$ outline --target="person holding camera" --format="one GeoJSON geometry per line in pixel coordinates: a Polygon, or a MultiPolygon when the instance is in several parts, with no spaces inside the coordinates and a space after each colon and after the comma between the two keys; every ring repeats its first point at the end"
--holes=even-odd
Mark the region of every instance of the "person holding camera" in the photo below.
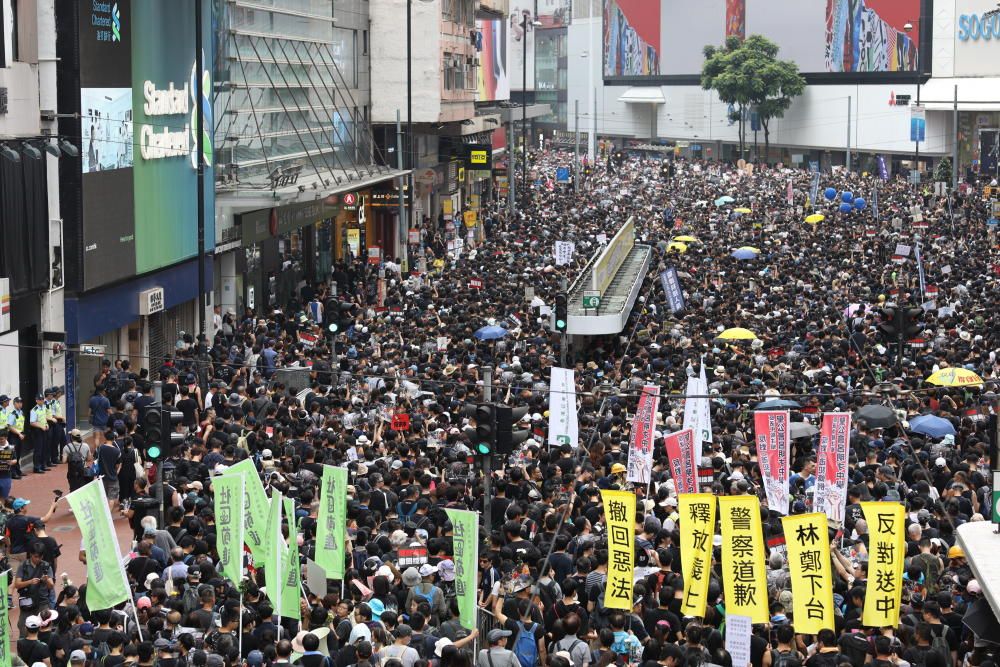
{"type": "Polygon", "coordinates": [[[24,621],[29,616],[41,614],[49,609],[51,592],[54,588],[54,578],[51,564],[44,560],[45,548],[44,544],[36,542],[30,546],[28,558],[17,569],[14,581],[14,587],[18,594],[18,604],[20,611],[18,625],[21,636],[25,635],[24,621]]]}

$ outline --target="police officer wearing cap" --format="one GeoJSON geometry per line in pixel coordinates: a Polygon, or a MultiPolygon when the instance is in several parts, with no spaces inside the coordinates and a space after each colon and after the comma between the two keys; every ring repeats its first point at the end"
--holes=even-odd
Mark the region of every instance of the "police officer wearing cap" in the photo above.
{"type": "Polygon", "coordinates": [[[20,466],[20,460],[23,455],[25,432],[25,414],[23,410],[23,403],[21,397],[15,397],[12,401],[13,406],[7,414],[8,440],[13,445],[15,454],[15,461],[12,473],[12,479],[18,479],[22,477],[22,472],[20,466]]]}
{"type": "Polygon", "coordinates": [[[56,403],[55,398],[55,388],[46,388],[44,391],[44,399],[43,403],[46,414],[46,421],[48,428],[46,432],[46,468],[54,467],[58,462],[59,457],[61,453],[61,448],[56,441],[56,425],[55,410],[52,404],[56,403]]]}
{"type": "Polygon", "coordinates": [[[44,394],[40,393],[36,395],[36,405],[31,411],[29,417],[29,438],[33,452],[33,465],[35,473],[44,473],[49,469],[48,464],[49,460],[47,443],[49,426],[48,419],[48,412],[44,404],[45,398],[44,394]]]}
{"type": "MultiPolygon", "coordinates": [[[[9,396],[5,395],[0,395],[0,429],[6,430],[10,421],[13,410],[9,396]]],[[[14,441],[8,437],[8,443],[12,446],[11,478],[17,478],[20,476],[17,468],[17,450],[13,449],[15,445],[14,441]]]]}
{"type": "Polygon", "coordinates": [[[62,404],[59,400],[63,393],[61,388],[55,386],[51,388],[53,397],[49,407],[52,419],[53,446],[52,457],[53,464],[58,463],[62,460],[67,442],[66,422],[62,404]]]}

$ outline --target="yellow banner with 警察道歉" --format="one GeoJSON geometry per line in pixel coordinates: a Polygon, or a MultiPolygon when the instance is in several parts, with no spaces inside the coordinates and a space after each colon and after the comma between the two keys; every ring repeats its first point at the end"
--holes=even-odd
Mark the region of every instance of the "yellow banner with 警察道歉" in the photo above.
{"type": "Polygon", "coordinates": [[[723,581],[727,613],[750,617],[753,623],[765,623],[769,621],[765,555],[765,547],[761,522],[761,507],[758,498],[752,495],[718,497],[722,540],[722,561],[723,581]]]}
{"type": "Polygon", "coordinates": [[[793,598],[793,618],[796,632],[804,634],[816,634],[822,629],[835,630],[832,579],[832,568],[827,517],[820,512],[783,517],[782,522],[786,543],[793,598]]]}
{"type": "Polygon", "coordinates": [[[710,494],[678,494],[679,510],[680,546],[684,587],[681,609],[682,616],[704,617],[707,605],[709,584],[711,575],[713,540],[715,531],[716,509],[715,495],[710,494]]]}
{"type": "Polygon", "coordinates": [[[861,507],[869,529],[868,574],[866,594],[862,618],[863,625],[871,627],[895,627],[899,622],[904,559],[906,554],[905,532],[905,508],[897,502],[862,502],[861,507]]]}
{"type": "Polygon", "coordinates": [[[611,609],[631,610],[633,605],[634,537],[636,510],[636,495],[630,491],[601,491],[608,541],[608,566],[604,600],[604,606],[611,609]]]}

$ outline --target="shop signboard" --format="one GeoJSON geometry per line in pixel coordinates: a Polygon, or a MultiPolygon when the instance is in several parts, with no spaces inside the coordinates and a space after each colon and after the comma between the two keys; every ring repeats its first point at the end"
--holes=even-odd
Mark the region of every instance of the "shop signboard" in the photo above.
{"type": "Polygon", "coordinates": [[[157,287],[140,292],[139,297],[139,314],[145,316],[152,315],[163,311],[165,307],[164,296],[164,291],[162,287],[157,287]]]}

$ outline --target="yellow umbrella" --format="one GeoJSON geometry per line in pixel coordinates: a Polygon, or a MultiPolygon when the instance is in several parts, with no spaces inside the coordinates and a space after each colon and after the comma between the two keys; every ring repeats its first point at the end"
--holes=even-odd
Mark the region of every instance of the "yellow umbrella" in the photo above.
{"type": "Polygon", "coordinates": [[[678,236],[673,238],[673,241],[677,242],[692,243],[698,242],[698,238],[688,235],[678,236]]]}
{"type": "Polygon", "coordinates": [[[717,336],[718,339],[729,340],[754,340],[758,338],[753,332],[747,329],[739,327],[726,329],[717,336]]]}
{"type": "Polygon", "coordinates": [[[937,371],[925,380],[929,384],[951,387],[979,385],[984,383],[982,378],[974,372],[960,367],[949,367],[937,371]]]}
{"type": "Polygon", "coordinates": [[[675,251],[679,253],[685,253],[689,247],[685,243],[674,241],[669,244],[667,248],[668,252],[671,251],[675,251]]]}
{"type": "Polygon", "coordinates": [[[737,213],[745,214],[747,213],[751,213],[752,211],[751,209],[743,207],[739,207],[741,208],[736,208],[733,210],[737,213]]]}
{"type": "Polygon", "coordinates": [[[750,246],[743,246],[737,249],[740,250],[746,250],[754,253],[758,253],[762,252],[758,248],[750,246]]]}
{"type": "Polygon", "coordinates": [[[821,214],[813,214],[806,217],[805,220],[806,223],[815,224],[824,220],[825,216],[821,214]]]}

